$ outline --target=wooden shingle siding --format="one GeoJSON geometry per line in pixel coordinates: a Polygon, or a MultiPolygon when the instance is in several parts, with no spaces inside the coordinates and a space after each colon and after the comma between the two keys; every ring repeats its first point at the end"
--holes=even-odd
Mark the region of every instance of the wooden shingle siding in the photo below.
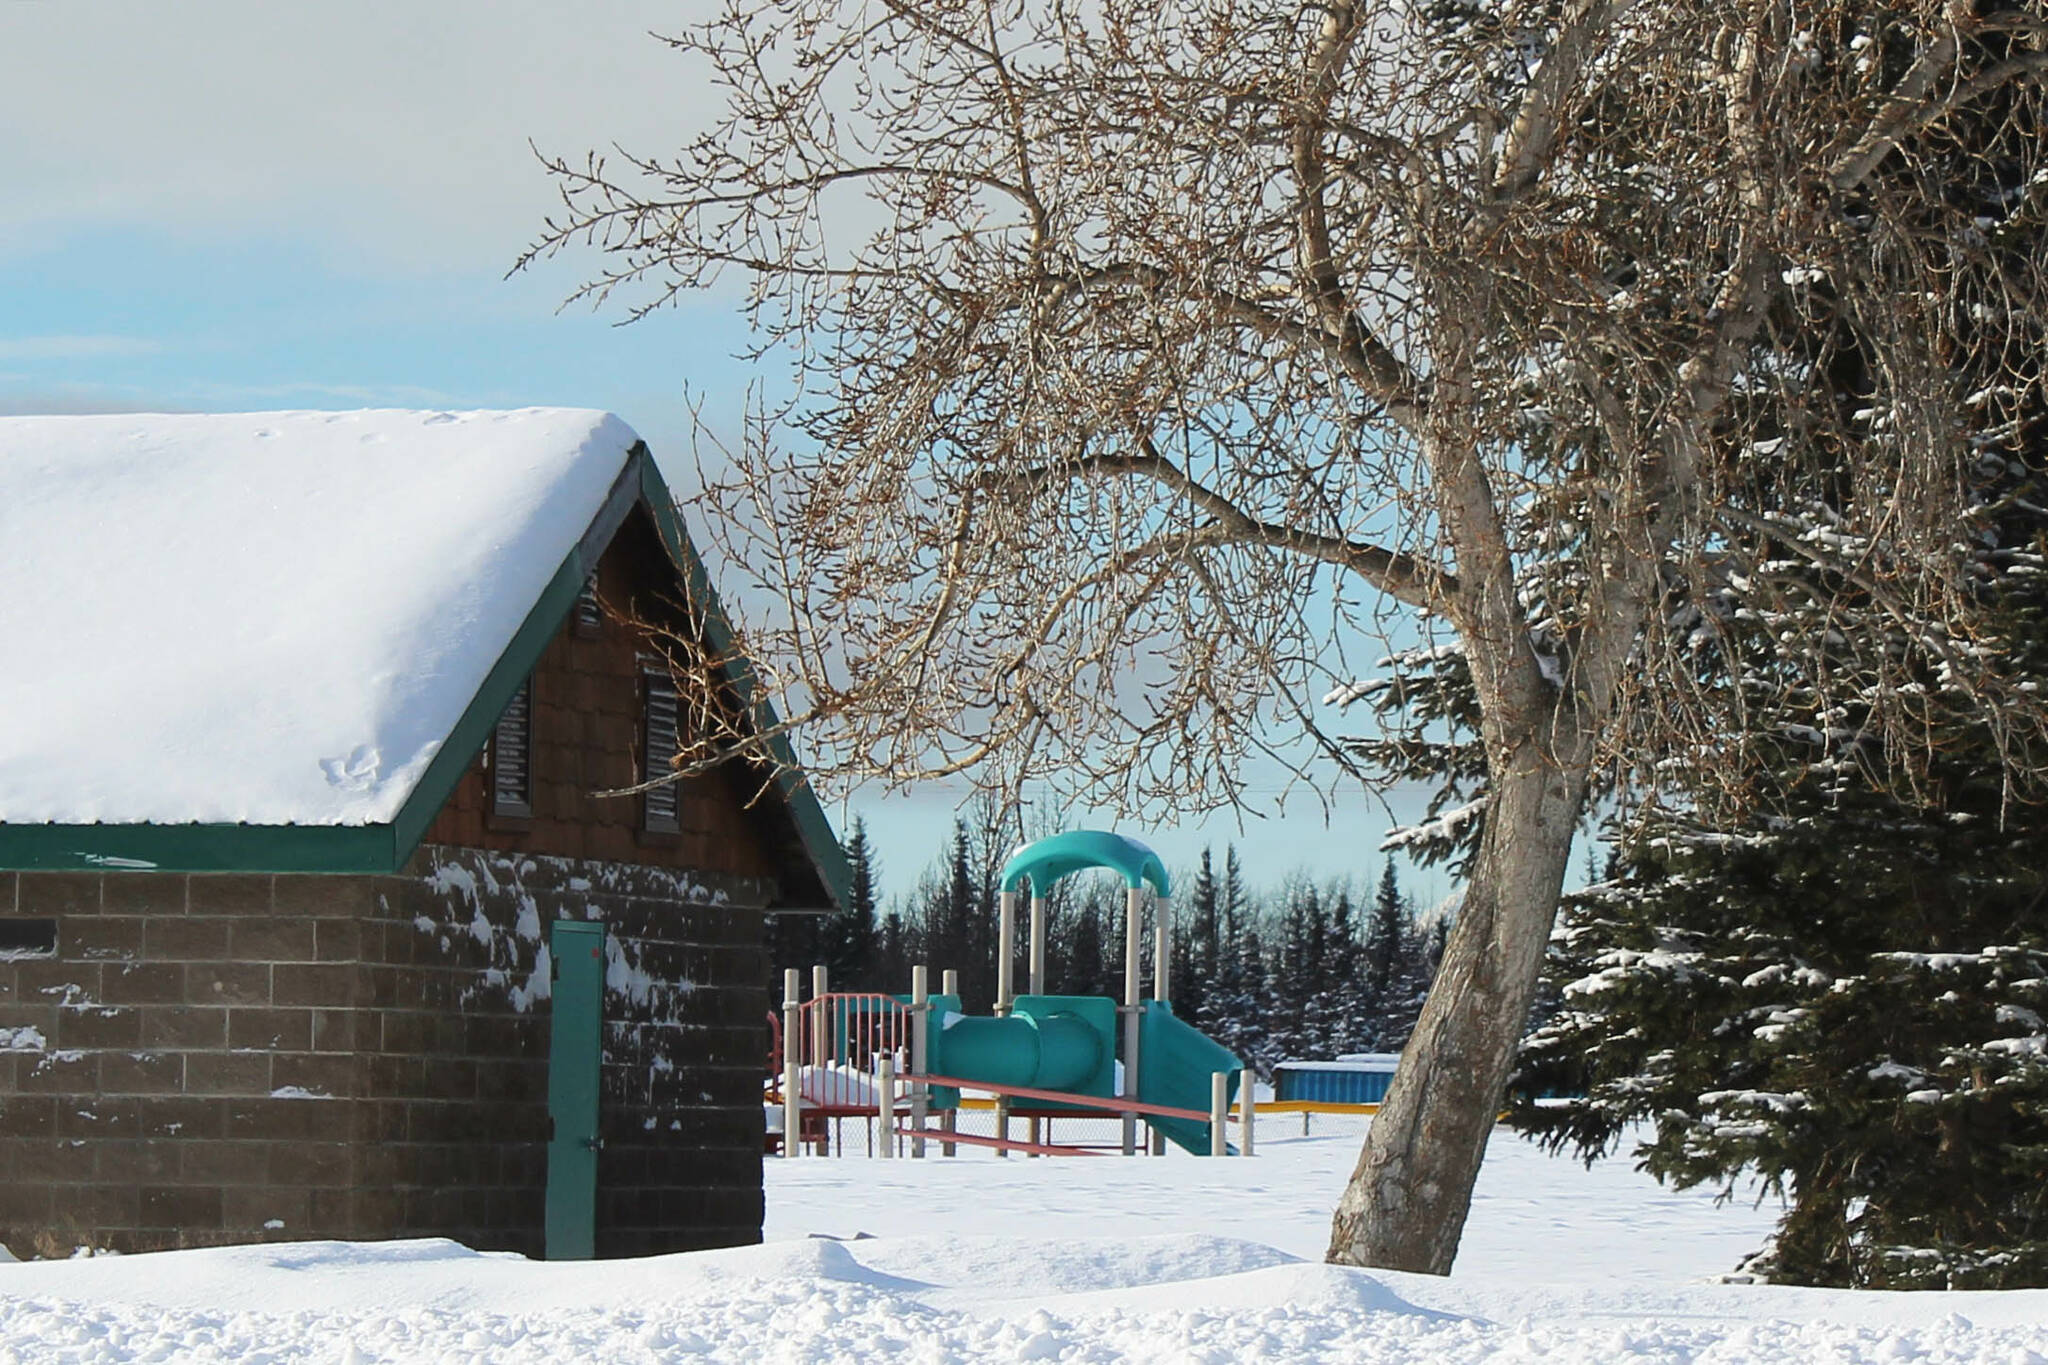
{"type": "MultiPolygon", "coordinates": [[[[494,770],[472,766],[424,836],[424,842],[779,879],[782,874],[771,837],[761,828],[762,808],[748,809],[759,780],[748,773],[714,773],[681,779],[673,787],[674,832],[648,829],[644,797],[602,797],[595,793],[637,786],[646,772],[646,713],[643,696],[645,660],[661,656],[639,633],[612,619],[595,638],[577,631],[573,612],[536,662],[530,681],[530,817],[517,819],[495,818],[492,802],[494,770]]],[[[659,616],[673,595],[663,587],[666,560],[651,523],[638,513],[627,522],[598,562],[598,595],[627,616],[659,616]]]]}

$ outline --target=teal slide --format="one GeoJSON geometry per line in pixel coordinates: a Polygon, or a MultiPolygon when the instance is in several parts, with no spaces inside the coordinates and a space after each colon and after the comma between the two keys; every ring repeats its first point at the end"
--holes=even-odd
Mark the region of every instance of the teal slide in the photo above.
{"type": "MultiPolygon", "coordinates": [[[[1212,1073],[1223,1070],[1229,1074],[1229,1097],[1234,1101],[1244,1063],[1232,1052],[1173,1015],[1169,1005],[1158,1001],[1145,1001],[1140,1023],[1138,1098],[1143,1102],[1208,1112],[1211,1102],[1212,1073]]],[[[1153,1117],[1146,1121],[1165,1138],[1191,1153],[1207,1156],[1211,1151],[1208,1124],[1186,1119],[1153,1117]]]]}

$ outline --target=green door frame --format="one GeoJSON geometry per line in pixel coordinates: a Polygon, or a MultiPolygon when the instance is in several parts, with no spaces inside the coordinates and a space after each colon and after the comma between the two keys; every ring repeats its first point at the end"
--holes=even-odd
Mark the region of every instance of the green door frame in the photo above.
{"type": "Polygon", "coordinates": [[[560,920],[551,923],[551,1023],[548,1092],[550,1126],[545,1212],[545,1257],[550,1260],[589,1259],[594,1255],[597,1166],[602,1143],[599,1127],[599,1081],[602,1050],[602,1004],[605,968],[605,929],[602,923],[560,920]]]}

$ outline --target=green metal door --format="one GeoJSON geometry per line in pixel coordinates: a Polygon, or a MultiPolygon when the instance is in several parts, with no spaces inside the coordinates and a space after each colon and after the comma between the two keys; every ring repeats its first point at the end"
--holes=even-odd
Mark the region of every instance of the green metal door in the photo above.
{"type": "Polygon", "coordinates": [[[594,1253],[596,1176],[599,1148],[599,1082],[604,964],[604,925],[558,919],[551,925],[552,1015],[549,1076],[550,1139],[548,1154],[544,1252],[548,1259],[590,1259],[594,1253]]]}

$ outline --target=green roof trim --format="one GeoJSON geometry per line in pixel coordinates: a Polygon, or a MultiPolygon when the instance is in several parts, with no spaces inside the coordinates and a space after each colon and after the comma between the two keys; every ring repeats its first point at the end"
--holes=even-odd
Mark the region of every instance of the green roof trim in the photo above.
{"type": "Polygon", "coordinates": [[[578,552],[574,551],[557,571],[424,772],[393,822],[395,847],[401,850],[400,863],[416,848],[492,732],[505,709],[567,617],[588,573],[578,552]]]}
{"type": "Polygon", "coordinates": [[[400,866],[391,825],[343,826],[284,826],[233,824],[0,824],[0,869],[69,871],[276,872],[384,874],[400,866]]]}
{"type": "Polygon", "coordinates": [[[394,873],[410,858],[515,693],[567,618],[585,581],[634,506],[646,507],[692,601],[701,607],[710,644],[719,651],[743,707],[771,736],[777,782],[805,850],[835,905],[849,900],[850,877],[843,849],[785,741],[772,730],[780,724],[771,705],[759,697],[750,666],[732,654],[733,632],[646,445],[636,442],[598,515],[548,583],[391,823],[367,825],[131,824],[0,824],[0,870],[228,872],[376,875],[394,873]]]}

